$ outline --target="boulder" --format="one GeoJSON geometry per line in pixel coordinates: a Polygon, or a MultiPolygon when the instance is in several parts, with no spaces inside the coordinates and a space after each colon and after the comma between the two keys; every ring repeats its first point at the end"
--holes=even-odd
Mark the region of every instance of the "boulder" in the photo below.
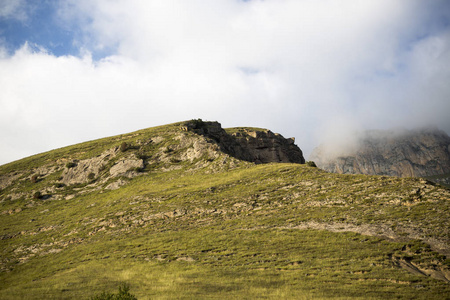
{"type": "Polygon", "coordinates": [[[124,158],[118,161],[110,168],[109,172],[112,177],[124,176],[128,177],[132,177],[138,173],[138,170],[144,168],[144,163],[142,159],[138,159],[134,155],[126,158],[124,158]]]}

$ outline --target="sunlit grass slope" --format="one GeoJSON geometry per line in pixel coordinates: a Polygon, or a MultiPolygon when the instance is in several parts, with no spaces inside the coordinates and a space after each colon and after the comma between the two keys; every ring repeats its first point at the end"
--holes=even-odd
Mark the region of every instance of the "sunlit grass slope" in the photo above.
{"type": "Polygon", "coordinates": [[[0,299],[86,299],[103,291],[114,291],[121,282],[129,284],[131,293],[142,299],[206,299],[210,298],[327,299],[448,299],[450,294],[448,249],[449,239],[449,190],[423,180],[374,176],[329,174],[316,168],[297,164],[273,164],[259,165],[238,161],[224,154],[211,157],[197,157],[191,160],[182,160],[183,153],[205,138],[192,133],[180,133],[180,124],[173,124],[55,150],[0,167],[3,183],[0,196],[0,252],[1,258],[0,299]],[[127,150],[116,154],[95,177],[84,183],[63,186],[60,182],[68,162],[96,157],[115,146],[117,150],[124,141],[132,146],[127,150]],[[110,179],[108,169],[128,155],[144,157],[146,166],[131,176],[110,179]],[[177,148],[180,134],[193,141],[177,148]],[[104,188],[116,179],[124,183],[116,189],[104,188]],[[48,197],[32,197],[37,189],[48,197]],[[47,175],[31,180],[38,170],[47,175]],[[177,159],[162,159],[171,155],[177,159]],[[153,143],[142,142],[152,139],[153,143]]]}

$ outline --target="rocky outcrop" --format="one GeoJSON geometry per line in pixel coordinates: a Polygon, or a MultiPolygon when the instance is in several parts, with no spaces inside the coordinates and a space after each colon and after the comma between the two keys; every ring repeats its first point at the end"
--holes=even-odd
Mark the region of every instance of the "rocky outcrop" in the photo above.
{"type": "Polygon", "coordinates": [[[85,183],[94,178],[98,176],[103,167],[107,164],[108,160],[109,160],[115,156],[118,150],[115,148],[107,151],[98,156],[91,158],[72,162],[67,164],[65,169],[62,174],[61,183],[68,185],[80,183],[85,183]]]}
{"type": "Polygon", "coordinates": [[[181,129],[188,131],[194,131],[216,142],[220,150],[238,159],[256,163],[258,164],[274,162],[283,163],[306,163],[302,152],[295,142],[294,138],[285,139],[282,135],[263,129],[239,128],[233,128],[224,130],[219,122],[204,122],[199,120],[187,122],[181,129]]]}
{"type": "Polygon", "coordinates": [[[231,138],[240,146],[230,149],[230,153],[241,159],[251,161],[257,163],[282,162],[285,163],[306,163],[302,153],[302,152],[298,146],[294,144],[295,140],[294,138],[286,139],[279,134],[274,133],[269,130],[265,130],[261,131],[248,129],[239,129],[239,130],[231,134],[231,138]]]}
{"type": "Polygon", "coordinates": [[[144,163],[142,159],[138,159],[135,155],[132,155],[132,156],[125,158],[122,159],[117,162],[110,168],[109,172],[111,176],[116,177],[121,176],[130,177],[134,177],[135,173],[139,172],[140,169],[144,168],[144,163]]]}
{"type": "Polygon", "coordinates": [[[326,144],[322,144],[313,151],[310,157],[317,165],[320,168],[330,172],[346,174],[357,174],[386,175],[404,177],[424,177],[433,175],[450,173],[450,137],[444,132],[434,128],[426,128],[428,129],[393,131],[368,131],[358,135],[352,147],[348,147],[346,152],[338,151],[326,144]]]}
{"type": "MultiPolygon", "coordinates": [[[[67,185],[87,183],[98,177],[111,159],[115,158],[118,152],[118,147],[115,147],[104,152],[100,155],[92,158],[72,162],[67,164],[65,169],[62,174],[60,182],[67,185]]],[[[120,177],[118,176],[132,177],[136,176],[140,169],[144,167],[144,163],[142,159],[137,158],[134,154],[120,159],[115,162],[109,170],[110,177],[120,177]]]]}
{"type": "Polygon", "coordinates": [[[79,195],[95,191],[114,190],[126,185],[133,177],[146,175],[151,172],[165,172],[185,168],[192,171],[203,168],[205,173],[213,173],[231,169],[251,162],[256,164],[276,162],[293,163],[305,163],[302,152],[295,144],[293,138],[289,139],[265,129],[235,128],[224,130],[218,122],[205,122],[198,120],[169,125],[161,131],[154,131],[150,134],[146,131],[108,138],[89,146],[85,146],[78,151],[67,151],[62,148],[62,154],[54,159],[46,160],[42,157],[38,158],[44,162],[37,167],[29,169],[18,169],[0,173],[0,191],[7,190],[8,200],[13,201],[24,198],[39,200],[71,199],[79,195]],[[26,192],[17,192],[17,188],[25,184],[28,185],[26,192]]]}

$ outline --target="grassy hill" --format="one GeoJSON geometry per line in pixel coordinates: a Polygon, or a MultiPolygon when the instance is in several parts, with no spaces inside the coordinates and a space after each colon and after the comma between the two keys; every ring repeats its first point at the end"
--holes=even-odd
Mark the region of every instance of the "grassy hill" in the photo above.
{"type": "MultiPolygon", "coordinates": [[[[0,167],[0,299],[88,299],[105,291],[114,292],[121,283],[129,284],[131,293],[139,299],[265,298],[270,299],[352,298],[361,299],[450,299],[450,249],[449,244],[450,190],[422,179],[379,176],[331,174],[305,164],[272,163],[258,165],[237,159],[221,151],[214,140],[193,131],[184,131],[182,122],[75,145],[30,157],[0,167]]],[[[227,129],[232,134],[237,129],[227,129]]]]}

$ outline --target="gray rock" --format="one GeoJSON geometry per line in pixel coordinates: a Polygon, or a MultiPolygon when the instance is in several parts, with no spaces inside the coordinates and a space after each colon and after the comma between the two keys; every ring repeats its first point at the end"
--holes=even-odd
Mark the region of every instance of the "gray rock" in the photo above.
{"type": "Polygon", "coordinates": [[[88,182],[91,178],[89,178],[91,173],[94,174],[94,177],[97,177],[102,169],[107,163],[111,158],[115,157],[118,149],[114,148],[104,152],[100,155],[89,159],[81,160],[76,162],[74,167],[66,168],[63,172],[61,182],[68,185],[79,183],[84,183],[88,182]]]}
{"type": "Polygon", "coordinates": [[[224,130],[218,122],[203,122],[200,126],[187,124],[181,128],[187,131],[193,131],[210,139],[210,142],[215,142],[218,146],[220,150],[238,159],[256,163],[268,163],[272,162],[287,163],[306,163],[302,153],[298,146],[294,144],[295,138],[286,139],[279,134],[274,133],[269,130],[260,129],[237,128],[233,129],[233,133],[229,134],[224,130]]]}
{"type": "Polygon", "coordinates": [[[318,167],[330,172],[346,174],[355,174],[386,175],[404,177],[422,177],[440,174],[450,173],[450,137],[444,132],[434,128],[428,129],[393,131],[368,131],[358,135],[356,142],[351,149],[345,152],[340,152],[336,155],[334,149],[330,149],[330,145],[324,144],[313,150],[310,159],[316,163],[318,167]]]}
{"type": "Polygon", "coordinates": [[[142,159],[140,159],[136,158],[133,154],[133,156],[125,158],[120,160],[114,165],[113,165],[109,171],[110,175],[114,177],[120,176],[133,177],[134,174],[139,172],[135,170],[144,168],[144,163],[142,159]]]}
{"type": "Polygon", "coordinates": [[[119,179],[116,181],[111,183],[104,188],[110,190],[115,190],[126,184],[126,181],[122,180],[123,179],[119,179]]]}

